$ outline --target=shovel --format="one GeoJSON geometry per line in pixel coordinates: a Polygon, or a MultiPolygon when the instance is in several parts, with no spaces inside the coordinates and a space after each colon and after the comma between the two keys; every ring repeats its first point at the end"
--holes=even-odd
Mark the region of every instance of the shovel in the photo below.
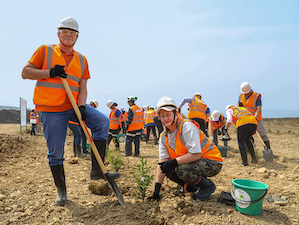
{"type": "Polygon", "coordinates": [[[261,141],[265,149],[264,151],[263,149],[263,156],[266,162],[273,162],[274,154],[273,156],[273,151],[271,149],[267,149],[267,148],[264,142],[258,132],[256,132],[257,135],[261,141]]]}
{"type": "Polygon", "coordinates": [[[76,102],[72,94],[69,86],[67,82],[64,78],[61,78],[64,87],[71,102],[73,108],[76,114],[82,128],[87,138],[92,150],[101,169],[103,173],[105,178],[109,183],[109,185],[113,191],[119,202],[121,206],[122,205],[124,204],[124,200],[122,195],[120,191],[113,178],[110,177],[108,172],[105,167],[99,153],[98,152],[95,144],[89,133],[89,132],[85,123],[85,121],[82,121],[80,112],[76,102]]]}

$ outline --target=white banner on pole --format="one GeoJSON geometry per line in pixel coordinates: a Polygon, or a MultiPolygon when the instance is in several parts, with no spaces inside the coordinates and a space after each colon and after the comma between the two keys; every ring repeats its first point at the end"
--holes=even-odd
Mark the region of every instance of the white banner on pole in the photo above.
{"type": "Polygon", "coordinates": [[[20,98],[20,125],[23,126],[27,124],[27,101],[24,99],[20,98]]]}

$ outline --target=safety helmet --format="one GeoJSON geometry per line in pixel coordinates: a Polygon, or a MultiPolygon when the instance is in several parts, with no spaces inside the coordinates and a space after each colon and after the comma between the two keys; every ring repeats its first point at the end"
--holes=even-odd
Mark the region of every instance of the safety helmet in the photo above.
{"type": "Polygon", "coordinates": [[[200,96],[202,95],[198,92],[197,92],[193,95],[196,96],[200,96]]]}
{"type": "Polygon", "coordinates": [[[225,111],[227,111],[230,107],[234,106],[230,104],[226,106],[225,111]]]}
{"type": "Polygon", "coordinates": [[[33,107],[32,106],[31,111],[34,111],[35,109],[35,107],[33,107]]]}
{"type": "Polygon", "coordinates": [[[159,114],[160,110],[172,111],[177,110],[177,107],[175,102],[172,98],[164,96],[164,97],[161,98],[157,103],[157,114],[159,114]]]}
{"type": "Polygon", "coordinates": [[[218,121],[220,116],[220,112],[218,110],[214,110],[212,113],[213,122],[214,121],[218,121]]]}
{"type": "Polygon", "coordinates": [[[149,106],[149,109],[153,109],[154,111],[154,107],[153,106],[149,106]]]}
{"type": "Polygon", "coordinates": [[[129,101],[133,102],[137,100],[137,97],[131,96],[129,96],[128,98],[128,102],[129,101]]]}
{"type": "Polygon", "coordinates": [[[97,100],[92,100],[90,103],[90,104],[94,104],[95,106],[95,108],[97,108],[99,103],[98,102],[97,100]]]}
{"type": "Polygon", "coordinates": [[[77,22],[74,18],[70,17],[65,17],[67,18],[62,19],[59,24],[57,28],[58,29],[62,29],[64,28],[73,30],[78,32],[79,34],[79,27],[77,22]]]}
{"type": "Polygon", "coordinates": [[[247,82],[243,82],[240,87],[240,89],[241,93],[246,94],[248,94],[251,90],[251,85],[247,82]]]}
{"type": "Polygon", "coordinates": [[[111,100],[108,100],[107,104],[106,104],[108,108],[109,108],[115,103],[111,100]]]}

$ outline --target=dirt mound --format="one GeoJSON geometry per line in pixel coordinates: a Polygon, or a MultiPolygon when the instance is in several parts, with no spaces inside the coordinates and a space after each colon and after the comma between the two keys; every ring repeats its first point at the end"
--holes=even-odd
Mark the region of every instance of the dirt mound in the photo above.
{"type": "MultiPolygon", "coordinates": [[[[263,147],[256,136],[255,142],[257,153],[259,157],[259,164],[251,164],[247,167],[237,164],[240,159],[235,128],[231,128],[229,132],[232,139],[229,143],[230,147],[221,172],[216,176],[211,178],[217,187],[210,199],[206,201],[193,200],[192,195],[188,193],[181,193],[178,186],[173,182],[166,179],[161,188],[161,200],[157,202],[144,201],[135,198],[135,188],[136,184],[131,174],[141,162],[141,157],[125,157],[123,165],[119,172],[121,176],[116,182],[123,195],[125,204],[121,206],[105,181],[91,181],[89,175],[91,164],[90,156],[73,160],[73,136],[67,136],[65,148],[65,169],[68,199],[67,205],[63,207],[53,205],[57,193],[48,164],[46,142],[44,136],[32,136],[26,132],[22,134],[16,133],[7,133],[8,125],[0,126],[0,224],[83,224],[87,225],[100,224],[148,225],[169,224],[273,224],[299,224],[298,214],[299,210],[299,137],[299,119],[294,120],[268,120],[264,122],[269,135],[272,151],[280,157],[272,163],[266,163],[262,156],[263,147]],[[269,186],[268,195],[284,197],[287,201],[287,205],[283,206],[264,201],[261,215],[255,216],[245,215],[237,211],[235,207],[216,202],[222,190],[228,193],[233,179],[247,179],[259,181],[269,186]]],[[[141,154],[151,167],[150,173],[155,174],[156,167],[158,160],[158,147],[152,144],[154,140],[150,139],[149,143],[141,142],[141,154]]],[[[106,160],[105,165],[110,172],[115,172],[106,160]]],[[[154,188],[153,182],[148,189],[147,194],[152,193],[154,188]]],[[[121,153],[124,153],[124,143],[121,143],[121,153]]],[[[109,146],[113,148],[113,143],[109,146]]]]}

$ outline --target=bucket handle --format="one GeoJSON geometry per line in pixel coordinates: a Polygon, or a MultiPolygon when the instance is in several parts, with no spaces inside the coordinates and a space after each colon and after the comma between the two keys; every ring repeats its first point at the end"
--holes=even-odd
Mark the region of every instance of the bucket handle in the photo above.
{"type": "Polygon", "coordinates": [[[264,198],[268,191],[268,188],[266,191],[263,195],[263,197],[262,195],[259,199],[252,201],[243,201],[239,199],[237,199],[233,192],[233,185],[232,183],[230,190],[231,195],[233,199],[237,202],[242,204],[243,203],[248,203],[252,204],[258,202],[264,198]]]}

